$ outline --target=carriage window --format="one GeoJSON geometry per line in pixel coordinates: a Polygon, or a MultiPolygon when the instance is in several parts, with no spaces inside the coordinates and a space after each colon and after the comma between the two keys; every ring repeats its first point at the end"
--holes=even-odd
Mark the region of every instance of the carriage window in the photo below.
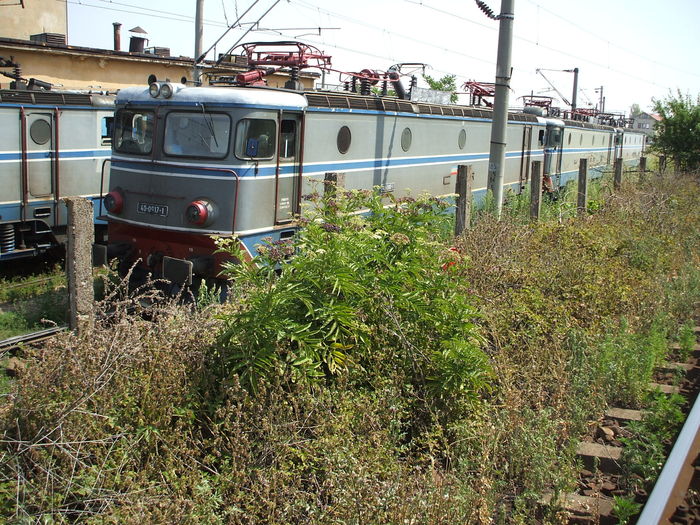
{"type": "Polygon", "coordinates": [[[149,154],[152,149],[153,135],[154,113],[151,111],[138,111],[127,109],[122,109],[117,111],[115,119],[116,119],[115,137],[114,149],[119,152],[142,155],[149,154]]]}
{"type": "Polygon", "coordinates": [[[281,131],[280,157],[285,158],[290,158],[295,156],[296,144],[295,138],[296,136],[296,120],[281,120],[281,131]]]}
{"type": "Polygon", "coordinates": [[[337,137],[337,146],[338,150],[341,154],[345,154],[349,149],[351,142],[351,132],[348,126],[342,126],[339,130],[337,137]]]}
{"type": "Polygon", "coordinates": [[[238,122],[236,132],[236,142],[235,151],[236,157],[244,159],[261,159],[270,158],[274,155],[276,142],[276,124],[274,120],[262,119],[244,119],[238,122]]]}
{"type": "Polygon", "coordinates": [[[465,129],[461,129],[459,134],[458,137],[458,146],[460,150],[464,149],[464,148],[466,144],[466,138],[467,138],[465,129]]]}
{"type": "Polygon", "coordinates": [[[101,121],[101,145],[110,145],[112,142],[112,137],[114,125],[114,117],[110,116],[111,117],[103,117],[101,121]]]}
{"type": "Polygon", "coordinates": [[[165,126],[165,136],[163,148],[166,154],[175,156],[221,158],[226,156],[229,148],[231,123],[227,114],[203,112],[172,112],[167,115],[165,126]]]}

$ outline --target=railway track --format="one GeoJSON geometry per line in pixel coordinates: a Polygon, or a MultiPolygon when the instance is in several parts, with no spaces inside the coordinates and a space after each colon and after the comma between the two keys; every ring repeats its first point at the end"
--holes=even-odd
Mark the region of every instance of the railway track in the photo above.
{"type": "Polygon", "coordinates": [[[672,450],[637,522],[638,525],[655,525],[661,523],[698,523],[700,509],[686,503],[688,490],[695,478],[695,483],[700,482],[700,477],[695,466],[700,450],[700,398],[696,398],[695,402],[688,416],[672,450]]]}
{"type": "Polygon", "coordinates": [[[0,356],[16,351],[22,344],[31,344],[46,340],[67,329],[65,326],[58,326],[26,334],[17,336],[0,341],[0,356]]]}
{"type": "Polygon", "coordinates": [[[50,276],[33,279],[29,279],[24,281],[13,283],[7,283],[2,286],[6,290],[20,289],[50,282],[56,279],[56,276],[50,276]]]}
{"type": "MultiPolygon", "coordinates": [[[[633,523],[643,525],[700,523],[700,395],[700,344],[696,343],[691,359],[685,363],[677,363],[658,375],[662,377],[672,369],[685,371],[685,376],[680,385],[661,384],[653,383],[649,388],[665,394],[679,393],[687,399],[688,411],[684,425],[680,431],[650,494],[640,488],[632,495],[624,488],[622,459],[624,448],[624,438],[632,435],[626,428],[629,422],[642,420],[644,412],[613,408],[608,410],[592,434],[579,443],[577,453],[584,468],[579,474],[579,488],[576,492],[563,496],[560,503],[569,513],[568,523],[578,525],[633,523]],[[630,515],[622,521],[617,518],[615,507],[619,499],[630,499],[642,506],[640,515],[635,519],[630,515]]],[[[695,327],[696,338],[700,341],[700,327],[695,327]]]]}

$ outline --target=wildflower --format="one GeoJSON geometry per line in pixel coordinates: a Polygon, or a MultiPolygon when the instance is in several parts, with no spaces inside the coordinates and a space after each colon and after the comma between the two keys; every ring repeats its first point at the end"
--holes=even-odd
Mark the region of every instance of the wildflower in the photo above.
{"type": "Polygon", "coordinates": [[[397,199],[396,198],[396,203],[399,204],[405,204],[412,203],[416,202],[416,199],[412,197],[408,196],[404,196],[397,199]]]}
{"type": "Polygon", "coordinates": [[[336,233],[340,232],[340,227],[337,225],[331,223],[325,222],[321,224],[321,228],[325,231],[331,233],[336,233]]]}
{"type": "Polygon", "coordinates": [[[313,192],[313,193],[302,195],[302,199],[305,200],[317,202],[320,198],[320,194],[317,192],[313,192]]]}
{"type": "Polygon", "coordinates": [[[390,241],[395,244],[400,246],[409,244],[411,242],[410,241],[409,237],[402,233],[395,233],[390,236],[390,241]]]}

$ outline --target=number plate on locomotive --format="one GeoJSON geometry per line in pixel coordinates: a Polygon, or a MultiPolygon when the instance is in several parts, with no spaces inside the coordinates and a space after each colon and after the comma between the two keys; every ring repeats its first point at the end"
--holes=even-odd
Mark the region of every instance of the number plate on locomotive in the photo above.
{"type": "Polygon", "coordinates": [[[137,212],[144,214],[158,215],[164,217],[168,217],[168,206],[159,204],[149,203],[143,202],[139,202],[137,206],[137,212]]]}

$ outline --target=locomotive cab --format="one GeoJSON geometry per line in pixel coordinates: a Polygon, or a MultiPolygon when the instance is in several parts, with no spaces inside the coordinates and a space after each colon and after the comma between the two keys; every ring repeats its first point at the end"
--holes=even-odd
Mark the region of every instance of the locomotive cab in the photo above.
{"type": "Polygon", "coordinates": [[[279,236],[278,230],[288,228],[298,210],[301,142],[299,133],[303,120],[304,97],[295,94],[243,88],[199,87],[179,87],[166,97],[154,90],[127,88],[118,96],[109,192],[104,198],[109,224],[110,253],[120,259],[122,274],[135,264],[138,274],[164,278],[180,284],[191,284],[193,277],[208,279],[217,278],[227,257],[217,252],[213,236],[248,238],[244,245],[249,254],[268,230],[279,236]]]}
{"type": "MultiPolygon", "coordinates": [[[[555,191],[555,179],[560,175],[561,169],[561,159],[564,129],[564,122],[553,119],[548,119],[546,125],[546,131],[544,139],[544,150],[543,175],[544,187],[550,192],[555,191]]],[[[558,180],[556,185],[558,186],[558,180]]]]}

